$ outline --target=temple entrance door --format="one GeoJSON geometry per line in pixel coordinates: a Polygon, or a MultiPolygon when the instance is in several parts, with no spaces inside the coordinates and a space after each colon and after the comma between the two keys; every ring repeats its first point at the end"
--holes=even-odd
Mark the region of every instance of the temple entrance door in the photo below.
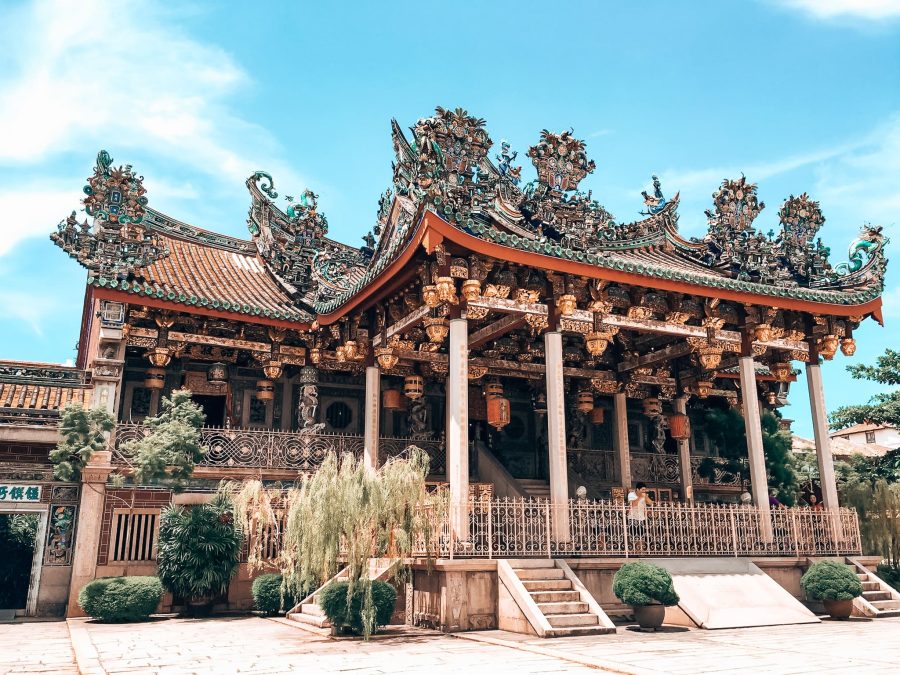
{"type": "Polygon", "coordinates": [[[201,395],[195,394],[193,397],[194,402],[201,406],[206,416],[205,426],[220,427],[225,426],[225,411],[226,395],[201,395]]]}
{"type": "Polygon", "coordinates": [[[0,619],[11,618],[18,615],[34,616],[36,612],[47,523],[47,507],[43,505],[16,504],[8,510],[0,505],[0,596],[0,619]]]}

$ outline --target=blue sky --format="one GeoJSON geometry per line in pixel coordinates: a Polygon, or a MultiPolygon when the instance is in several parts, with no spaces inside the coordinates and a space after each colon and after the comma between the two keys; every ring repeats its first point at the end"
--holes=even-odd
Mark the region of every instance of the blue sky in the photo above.
{"type": "MultiPolygon", "coordinates": [[[[390,117],[407,127],[439,106],[464,108],[485,119],[495,143],[506,137],[522,156],[544,127],[557,131],[572,127],[585,141],[598,170],[582,184],[621,221],[637,218],[651,173],[660,175],[665,193],[682,192],[681,230],[691,236],[705,232],[703,212],[721,179],[746,173],[769,206],[756,223],[765,229],[776,227],[777,208],[786,196],[806,191],[821,202],[827,221],[822,233],[837,262],[862,223],[881,224],[900,246],[896,214],[900,208],[900,0],[770,0],[738,2],[354,2],[243,3],[24,2],[1,0],[0,11],[0,143],[0,358],[57,361],[73,358],[79,326],[85,272],[47,240],[50,230],[79,202],[82,186],[100,147],[145,175],[150,205],[179,219],[222,232],[245,237],[248,200],[242,181],[256,168],[271,171],[281,194],[299,194],[306,185],[317,191],[335,237],[354,244],[374,222],[377,197],[391,182],[390,117]]],[[[828,407],[867,399],[875,388],[848,379],[844,365],[871,359],[894,341],[900,313],[900,276],[892,267],[885,296],[887,328],[869,322],[859,333],[859,350],[853,360],[839,356],[824,368],[828,407]]],[[[789,410],[799,434],[811,435],[805,381],[795,385],[789,410]]]]}

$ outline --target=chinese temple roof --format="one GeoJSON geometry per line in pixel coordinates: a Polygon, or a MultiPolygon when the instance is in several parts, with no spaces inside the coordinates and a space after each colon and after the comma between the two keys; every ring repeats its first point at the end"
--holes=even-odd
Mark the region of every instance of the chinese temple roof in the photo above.
{"type": "Polygon", "coordinates": [[[788,197],[778,211],[780,231],[763,234],[752,223],[766,205],[757,197],[757,187],[743,178],[723,180],[706,215],[710,227],[703,239],[686,239],[677,232],[679,195],[667,198],[655,176],[652,195],[644,191],[642,219],[620,223],[579,184],[596,166],[586,155],[585,144],[568,133],[542,132],[539,142],[527,150],[538,177],[523,185],[516,152],[504,141],[493,161],[488,153],[493,144],[482,121],[461,110],[437,109],[434,116],[416,122],[409,139],[394,121],[391,128],[395,155],[393,184],[380,200],[375,224],[357,248],[327,238],[328,222],[311,190],[280,207],[272,176],[258,171],[246,181],[252,200],[248,221],[252,241],[233,239],[187,226],[148,208],[142,180],[129,166],[114,168],[110,156],[102,151],[85,191],[85,210],[95,223],[77,223],[74,212],[51,237],[90,270],[90,284],[190,306],[299,323],[334,321],[375,287],[391,282],[422,243],[429,250],[429,232],[453,245],[452,256],[475,252],[534,268],[561,271],[575,276],[714,297],[848,315],[878,315],[886,262],[881,227],[865,226],[850,245],[846,260],[833,265],[828,249],[816,235],[825,221],[818,204],[805,194],[788,197]]]}
{"type": "Polygon", "coordinates": [[[5,416],[35,413],[56,413],[68,403],[85,403],[89,393],[86,383],[84,370],[53,364],[11,361],[0,361],[0,416],[5,416]]]}

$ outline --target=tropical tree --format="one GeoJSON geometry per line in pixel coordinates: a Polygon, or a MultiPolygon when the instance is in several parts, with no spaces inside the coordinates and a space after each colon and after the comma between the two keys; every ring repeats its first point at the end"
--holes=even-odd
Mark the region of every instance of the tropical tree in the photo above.
{"type": "MultiPolygon", "coordinates": [[[[721,407],[709,406],[705,412],[704,427],[707,435],[719,450],[720,458],[705,458],[697,469],[700,475],[711,479],[717,470],[739,476],[745,482],[750,479],[747,457],[747,445],[744,419],[740,412],[731,407],[721,407]]],[[[780,501],[788,506],[796,503],[799,484],[791,449],[792,443],[790,433],[781,428],[778,417],[767,409],[761,412],[761,424],[764,454],[769,487],[774,488],[780,501]]]]}
{"type": "Polygon", "coordinates": [[[171,397],[162,399],[162,410],[157,416],[147,419],[145,423],[151,432],[145,436],[123,444],[121,450],[131,467],[134,481],[139,484],[150,484],[163,481],[176,487],[192,475],[195,464],[204,456],[205,450],[200,444],[200,428],[206,419],[201,407],[192,401],[192,394],[188,389],[174,390],[171,397]]]}
{"type": "Polygon", "coordinates": [[[49,458],[54,467],[54,475],[57,479],[67,481],[79,480],[83,469],[94,453],[105,449],[107,445],[107,435],[115,426],[114,418],[103,408],[84,408],[80,403],[66,405],[61,411],[58,428],[61,439],[54,450],[50,452],[49,458]]]}
{"type": "MultiPolygon", "coordinates": [[[[884,425],[900,426],[900,388],[877,394],[866,403],[840,407],[830,415],[830,424],[833,429],[841,429],[851,425],[867,422],[884,425]]],[[[846,367],[854,379],[863,379],[894,387],[900,384],[900,351],[886,349],[882,356],[877,357],[875,365],[854,364],[846,367]]]]}

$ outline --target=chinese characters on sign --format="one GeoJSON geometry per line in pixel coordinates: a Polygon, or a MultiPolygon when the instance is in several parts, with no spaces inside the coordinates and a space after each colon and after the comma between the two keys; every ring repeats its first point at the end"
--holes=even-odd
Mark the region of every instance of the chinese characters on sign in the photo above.
{"type": "Polygon", "coordinates": [[[41,490],[41,486],[31,485],[0,484],[0,502],[36,502],[40,500],[41,490]]]}

